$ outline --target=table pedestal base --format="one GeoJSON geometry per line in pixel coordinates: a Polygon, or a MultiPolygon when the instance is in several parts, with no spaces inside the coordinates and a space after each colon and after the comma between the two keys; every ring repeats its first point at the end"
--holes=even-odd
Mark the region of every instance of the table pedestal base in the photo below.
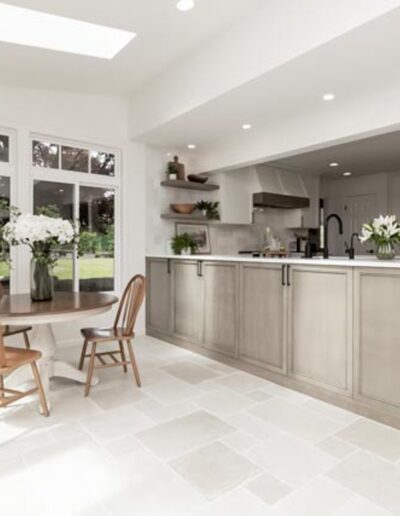
{"type": "MultiPolygon", "coordinates": [[[[78,370],[77,368],[66,362],[55,358],[57,346],[53,331],[50,324],[40,324],[34,327],[33,333],[31,339],[31,348],[42,352],[42,357],[38,362],[42,381],[47,400],[50,406],[49,394],[50,390],[50,378],[57,377],[67,378],[82,383],[86,383],[86,373],[78,370]]],[[[30,368],[20,368],[8,376],[7,383],[13,386],[16,386],[26,382],[32,380],[32,377],[30,368]]],[[[99,383],[98,377],[93,376],[91,384],[93,386],[99,383]]]]}

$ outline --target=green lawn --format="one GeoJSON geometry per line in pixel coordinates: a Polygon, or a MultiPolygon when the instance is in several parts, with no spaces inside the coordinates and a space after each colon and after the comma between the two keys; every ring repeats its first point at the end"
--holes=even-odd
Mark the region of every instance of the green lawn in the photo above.
{"type": "MultiPolygon", "coordinates": [[[[114,262],[113,258],[87,258],[83,257],[79,259],[80,279],[112,278],[114,274],[114,262]]],[[[58,260],[54,270],[54,276],[55,276],[62,280],[72,279],[72,260],[67,258],[62,258],[58,260]]],[[[3,262],[0,262],[0,276],[9,276],[9,265],[3,262]]]]}

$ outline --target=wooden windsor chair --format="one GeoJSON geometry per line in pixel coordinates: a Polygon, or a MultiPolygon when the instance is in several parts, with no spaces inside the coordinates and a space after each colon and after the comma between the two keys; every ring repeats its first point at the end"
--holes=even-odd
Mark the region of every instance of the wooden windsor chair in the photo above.
{"type": "Polygon", "coordinates": [[[131,364],[134,376],[138,387],[141,386],[140,376],[132,346],[132,341],[135,335],[134,328],[137,316],[144,299],[146,287],[146,278],[142,275],[135,275],[128,283],[123,293],[115,319],[114,324],[112,328],[82,328],[81,333],[84,338],[83,347],[78,367],[82,371],[84,364],[85,358],[89,358],[89,362],[85,392],[85,396],[89,395],[94,370],[98,369],[114,367],[122,367],[125,373],[127,372],[127,366],[131,364]],[[96,352],[97,344],[118,342],[119,349],[110,351],[96,352]],[[125,342],[129,353],[130,361],[127,362],[124,347],[125,342]],[[90,342],[92,347],[90,353],[85,353],[90,342]],[[94,364],[97,358],[99,365],[94,364]],[[107,362],[106,357],[112,361],[107,362]],[[120,360],[116,357],[120,354],[120,360]]]}
{"type": "MultiPolygon", "coordinates": [[[[22,334],[24,341],[25,347],[30,350],[30,342],[28,334],[28,332],[33,328],[29,326],[13,326],[7,325],[5,326],[4,327],[4,332],[3,336],[4,338],[12,335],[22,334]]],[[[4,295],[4,288],[1,282],[0,283],[0,300],[4,295]]]]}
{"type": "Polygon", "coordinates": [[[20,399],[33,393],[38,392],[42,409],[43,416],[48,416],[49,412],[38,368],[36,363],[41,357],[41,352],[29,349],[25,349],[5,346],[4,344],[5,326],[0,325],[0,407],[4,407],[20,399]],[[6,388],[4,384],[4,377],[15,370],[26,365],[31,366],[36,387],[24,392],[13,389],[6,388]]]}

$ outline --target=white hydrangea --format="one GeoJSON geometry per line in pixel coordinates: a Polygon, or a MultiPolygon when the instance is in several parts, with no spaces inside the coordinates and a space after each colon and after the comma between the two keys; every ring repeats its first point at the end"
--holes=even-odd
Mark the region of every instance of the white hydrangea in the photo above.
{"type": "Polygon", "coordinates": [[[59,218],[54,218],[42,215],[23,214],[6,224],[3,229],[3,238],[10,244],[25,244],[32,245],[36,243],[43,243],[56,240],[60,244],[70,243],[74,240],[75,232],[73,225],[67,220],[59,218]]]}

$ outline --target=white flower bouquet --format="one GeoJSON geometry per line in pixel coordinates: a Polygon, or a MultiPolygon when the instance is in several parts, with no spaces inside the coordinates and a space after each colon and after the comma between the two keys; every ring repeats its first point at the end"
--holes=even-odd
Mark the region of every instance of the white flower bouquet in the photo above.
{"type": "Polygon", "coordinates": [[[394,249],[394,245],[400,242],[400,224],[395,215],[380,216],[372,221],[372,222],[364,224],[362,227],[360,239],[361,243],[374,242],[377,246],[377,258],[386,259],[394,258],[395,254],[394,249]]]}
{"type": "Polygon", "coordinates": [[[26,244],[31,248],[32,254],[35,259],[52,264],[55,258],[50,255],[55,248],[65,244],[71,243],[76,240],[76,231],[73,225],[70,221],[60,218],[55,218],[44,215],[21,214],[17,214],[2,228],[2,238],[10,245],[15,245],[26,244]]]}
{"type": "MultiPolygon", "coordinates": [[[[10,221],[3,226],[0,233],[1,243],[9,246],[20,245],[28,245],[32,251],[31,274],[31,296],[34,301],[52,300],[53,292],[53,280],[52,271],[57,259],[56,249],[58,252],[62,247],[77,241],[77,229],[70,221],[57,217],[53,217],[42,213],[37,215],[27,214],[21,214],[16,207],[8,207],[10,215],[10,221]]],[[[53,213],[52,209],[46,208],[47,213],[53,213]]]]}

